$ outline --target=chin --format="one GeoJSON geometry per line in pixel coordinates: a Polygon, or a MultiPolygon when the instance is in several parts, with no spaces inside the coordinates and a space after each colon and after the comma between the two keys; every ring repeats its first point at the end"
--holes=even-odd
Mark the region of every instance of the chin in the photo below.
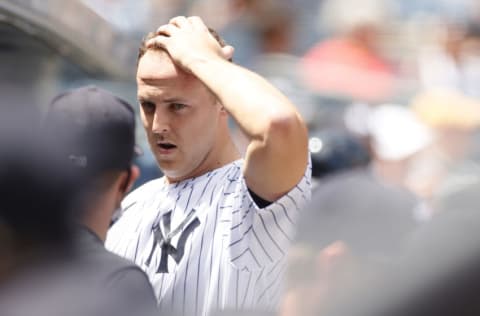
{"type": "Polygon", "coordinates": [[[160,165],[160,168],[164,174],[169,180],[171,182],[176,182],[183,181],[183,180],[197,176],[195,173],[196,168],[192,168],[190,165],[190,168],[184,168],[182,169],[178,168],[174,168],[173,164],[165,164],[165,166],[160,165]]]}
{"type": "Polygon", "coordinates": [[[164,174],[164,175],[168,180],[170,183],[174,183],[182,181],[191,177],[186,174],[173,171],[166,170],[162,170],[164,174]]]}
{"type": "Polygon", "coordinates": [[[165,162],[167,161],[159,161],[159,166],[164,175],[168,178],[173,180],[174,179],[181,179],[189,175],[185,170],[179,168],[171,161],[165,162]]]}

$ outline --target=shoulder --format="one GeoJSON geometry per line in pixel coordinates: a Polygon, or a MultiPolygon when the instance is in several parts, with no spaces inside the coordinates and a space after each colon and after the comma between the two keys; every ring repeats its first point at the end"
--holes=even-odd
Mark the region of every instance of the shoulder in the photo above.
{"type": "Polygon", "coordinates": [[[127,287],[135,284],[137,288],[143,288],[148,291],[151,287],[146,274],[141,269],[141,268],[131,261],[115,254],[102,247],[90,248],[90,251],[84,251],[82,260],[86,263],[97,277],[105,282],[105,285],[113,287],[119,287],[123,286],[127,287]]]}
{"type": "Polygon", "coordinates": [[[134,205],[140,201],[147,199],[159,191],[164,187],[164,178],[159,178],[147,182],[142,185],[127,195],[122,202],[122,208],[125,212],[129,208],[134,205]]]}
{"type": "Polygon", "coordinates": [[[97,275],[102,274],[106,280],[108,276],[116,273],[116,271],[121,271],[127,269],[136,269],[137,267],[134,263],[115,254],[107,250],[99,241],[93,240],[93,237],[85,235],[79,240],[76,254],[77,261],[84,264],[88,268],[92,268],[97,275]]]}
{"type": "Polygon", "coordinates": [[[210,184],[214,183],[217,184],[217,189],[222,189],[225,191],[227,191],[233,187],[236,186],[244,180],[243,171],[244,160],[240,159],[227,164],[223,166],[216,169],[210,171],[194,181],[194,183],[198,182],[202,182],[210,184]]]}
{"type": "Polygon", "coordinates": [[[86,253],[84,259],[89,265],[89,270],[94,278],[108,290],[114,298],[121,299],[128,299],[132,306],[128,307],[135,310],[139,309],[154,310],[156,303],[155,295],[153,289],[145,272],[138,266],[131,261],[123,258],[103,248],[104,249],[98,249],[93,253],[86,253]]]}
{"type": "Polygon", "coordinates": [[[112,216],[112,223],[116,223],[119,219],[125,215],[125,212],[133,208],[137,207],[140,202],[147,200],[153,195],[154,195],[156,191],[161,190],[163,183],[163,177],[158,179],[152,180],[142,185],[130,193],[122,200],[120,209],[117,210],[112,216]]]}
{"type": "Polygon", "coordinates": [[[155,200],[154,196],[159,196],[158,193],[162,192],[164,185],[163,177],[147,182],[126,196],[121,203],[121,206],[112,217],[112,224],[108,231],[106,243],[108,249],[112,249],[111,244],[112,240],[123,239],[126,232],[130,232],[132,228],[141,221],[144,216],[144,211],[148,209],[145,204],[148,203],[153,203],[155,200]]]}

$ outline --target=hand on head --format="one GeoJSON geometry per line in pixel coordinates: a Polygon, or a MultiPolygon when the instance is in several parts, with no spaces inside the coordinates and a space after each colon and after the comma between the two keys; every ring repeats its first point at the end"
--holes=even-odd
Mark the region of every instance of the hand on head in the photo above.
{"type": "Polygon", "coordinates": [[[168,24],[160,26],[157,30],[158,35],[147,42],[147,47],[157,46],[165,49],[176,64],[189,71],[191,64],[195,62],[203,62],[211,60],[220,59],[228,60],[232,58],[235,49],[229,45],[222,47],[217,40],[213,37],[208,28],[200,18],[195,16],[191,17],[178,16],[170,20],[168,24]]]}

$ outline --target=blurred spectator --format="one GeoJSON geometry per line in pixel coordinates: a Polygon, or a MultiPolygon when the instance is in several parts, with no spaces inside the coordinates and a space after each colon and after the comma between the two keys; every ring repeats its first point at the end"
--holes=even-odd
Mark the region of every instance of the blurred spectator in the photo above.
{"type": "Polygon", "coordinates": [[[477,270],[480,260],[478,241],[480,229],[480,214],[477,208],[478,202],[479,182],[469,188],[450,194],[445,210],[415,234],[403,258],[367,280],[362,280],[354,285],[350,291],[346,291],[330,302],[330,306],[323,315],[336,316],[344,315],[371,316],[389,315],[393,316],[410,315],[417,316],[478,315],[480,311],[480,306],[477,296],[480,289],[480,278],[477,270]],[[465,198],[469,201],[467,205],[465,198]]]}
{"type": "MultiPolygon", "coordinates": [[[[296,106],[310,129],[317,124],[317,117],[318,109],[312,93],[302,84],[299,69],[299,58],[291,54],[294,45],[296,13],[291,6],[283,2],[276,3],[267,1],[260,6],[256,12],[256,21],[251,30],[255,34],[258,50],[249,60],[248,63],[253,70],[265,78],[289,98],[296,106]]],[[[245,151],[247,142],[245,137],[233,123],[231,126],[235,129],[235,137],[237,146],[241,152],[245,151]]],[[[237,62],[237,58],[238,46],[235,46],[235,52],[234,61],[237,62]]]]}
{"type": "MultiPolygon", "coordinates": [[[[399,105],[385,104],[371,109],[366,123],[370,138],[372,153],[372,161],[368,163],[365,147],[361,147],[362,142],[356,143],[358,155],[348,152],[340,156],[349,161],[342,172],[336,172],[321,179],[315,191],[310,205],[301,221],[296,244],[290,258],[289,290],[285,298],[282,315],[315,315],[328,302],[364,277],[371,276],[399,258],[417,225],[415,212],[423,206],[419,198],[406,187],[405,180],[408,173],[409,160],[416,154],[431,144],[432,136],[428,128],[422,124],[408,108],[399,105]],[[354,162],[356,155],[359,159],[357,166],[354,162]]],[[[341,144],[351,144],[348,141],[332,137],[332,145],[342,149],[341,144]]],[[[316,139],[309,149],[315,152],[315,147],[323,149],[324,143],[316,139]]],[[[315,169],[315,153],[312,154],[312,173],[315,169]]],[[[341,163],[342,159],[332,159],[333,163],[341,163]]],[[[351,149],[356,147],[345,146],[351,149]]]]}
{"type": "Polygon", "coordinates": [[[408,0],[406,1],[397,1],[396,4],[405,17],[416,15],[422,16],[424,17],[428,15],[441,16],[453,20],[463,20],[471,14],[474,13],[475,4],[476,0],[408,0]]]}
{"type": "Polygon", "coordinates": [[[460,93],[449,91],[431,91],[420,94],[412,100],[411,106],[421,120],[431,127],[434,133],[435,141],[429,150],[418,156],[412,164],[412,169],[408,178],[409,187],[430,202],[450,190],[455,190],[456,186],[479,176],[480,167],[472,155],[475,133],[480,123],[480,103],[475,99],[470,98],[460,93]]]}
{"type": "Polygon", "coordinates": [[[263,14],[276,6],[275,1],[269,0],[228,0],[228,10],[230,13],[230,17],[226,24],[219,31],[225,41],[234,47],[235,51],[233,59],[237,63],[243,66],[251,66],[251,62],[255,56],[260,53],[260,47],[258,29],[259,31],[259,23],[262,23],[263,14]]]}
{"type": "Polygon", "coordinates": [[[392,104],[383,104],[372,109],[367,121],[367,127],[374,159],[373,160],[373,168],[376,174],[382,181],[391,185],[406,187],[406,179],[409,169],[409,165],[414,156],[429,146],[433,140],[433,135],[427,126],[420,121],[412,111],[404,106],[392,104]]]}
{"type": "Polygon", "coordinates": [[[433,46],[424,48],[419,57],[419,73],[421,84],[424,89],[449,89],[458,90],[470,96],[480,97],[480,24],[471,23],[466,25],[445,23],[442,27],[444,31],[440,33],[437,43],[433,46]]]}
{"type": "Polygon", "coordinates": [[[395,69],[382,55],[380,51],[380,33],[386,26],[390,13],[386,1],[376,0],[363,0],[355,3],[355,11],[351,8],[352,2],[345,0],[326,0],[322,2],[320,19],[327,30],[332,31],[332,37],[319,43],[307,52],[303,58],[303,69],[306,82],[308,86],[319,93],[346,96],[355,100],[373,102],[379,102],[384,101],[394,93],[395,69]]]}
{"type": "Polygon", "coordinates": [[[335,174],[325,179],[316,189],[311,202],[299,224],[297,240],[291,252],[287,277],[288,287],[282,308],[281,316],[306,315],[315,315],[329,300],[350,287],[358,278],[377,272],[385,263],[394,260],[401,252],[411,233],[417,227],[411,213],[418,200],[409,192],[397,187],[387,186],[378,181],[367,168],[358,168],[353,170],[335,174]]]}
{"type": "Polygon", "coordinates": [[[432,215],[432,211],[428,204],[423,200],[423,196],[419,194],[410,187],[409,178],[411,170],[411,165],[415,162],[417,157],[429,149],[433,142],[434,137],[432,131],[423,123],[417,118],[416,114],[408,108],[404,106],[392,104],[383,104],[372,109],[367,120],[367,126],[373,157],[371,166],[376,177],[387,186],[393,186],[402,188],[410,192],[416,196],[417,202],[414,207],[404,211],[409,211],[415,218],[418,222],[423,222],[429,219],[432,215]]]}
{"type": "Polygon", "coordinates": [[[307,125],[311,128],[315,125],[317,108],[313,95],[302,83],[299,65],[300,59],[292,54],[294,46],[295,32],[295,23],[297,19],[297,15],[295,9],[285,4],[279,3],[267,10],[263,10],[259,18],[258,27],[259,54],[252,59],[251,63],[252,69],[267,79],[288,97],[298,108],[302,116],[306,121],[307,125]]]}
{"type": "Polygon", "coordinates": [[[309,149],[311,154],[312,164],[312,177],[321,181],[325,177],[340,171],[362,167],[366,167],[370,162],[371,157],[367,145],[360,139],[347,131],[339,129],[326,129],[312,132],[309,141],[309,149]]]}

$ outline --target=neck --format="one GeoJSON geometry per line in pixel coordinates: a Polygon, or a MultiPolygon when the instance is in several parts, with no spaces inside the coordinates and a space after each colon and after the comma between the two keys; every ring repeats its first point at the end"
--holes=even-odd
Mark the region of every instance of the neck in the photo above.
{"type": "Polygon", "coordinates": [[[167,175],[165,177],[167,183],[171,184],[175,183],[200,176],[208,172],[222,167],[232,162],[241,158],[241,156],[230,135],[230,133],[225,133],[225,137],[222,137],[223,139],[216,148],[213,148],[211,152],[207,154],[204,160],[200,163],[198,167],[191,172],[184,176],[176,177],[171,177],[167,175]]]}
{"type": "Polygon", "coordinates": [[[105,241],[108,229],[111,221],[111,217],[113,213],[114,206],[109,204],[105,201],[99,201],[88,209],[82,221],[82,223],[94,233],[103,241],[105,241]]]}

